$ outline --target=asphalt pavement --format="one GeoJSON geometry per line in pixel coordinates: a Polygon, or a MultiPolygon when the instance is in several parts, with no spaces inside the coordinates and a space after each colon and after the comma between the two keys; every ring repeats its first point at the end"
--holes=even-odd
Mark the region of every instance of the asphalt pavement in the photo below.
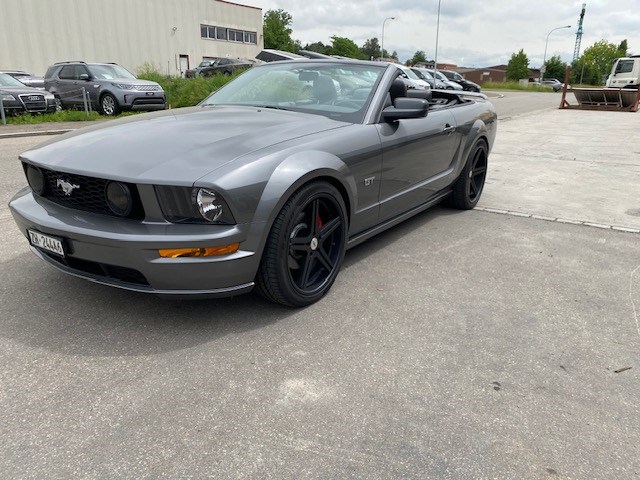
{"type": "MultiPolygon", "coordinates": [[[[640,324],[640,189],[639,114],[565,111],[533,103],[517,114],[518,97],[493,100],[502,117],[480,208],[462,213],[438,206],[349,251],[339,277],[327,297],[306,309],[288,309],[269,304],[256,295],[213,301],[169,301],[95,285],[58,273],[31,254],[7,211],[7,198],[26,182],[15,155],[44,138],[0,138],[0,240],[5,254],[0,265],[0,478],[343,478],[396,479],[400,478],[619,479],[640,477],[640,324]]],[[[543,93],[549,103],[560,96],[543,93]]]]}

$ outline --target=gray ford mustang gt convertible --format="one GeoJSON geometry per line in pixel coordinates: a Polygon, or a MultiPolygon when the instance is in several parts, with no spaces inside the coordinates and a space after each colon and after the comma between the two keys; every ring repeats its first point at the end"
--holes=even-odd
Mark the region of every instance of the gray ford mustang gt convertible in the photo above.
{"type": "Polygon", "coordinates": [[[341,60],[290,60],[252,68],[210,96],[197,106],[130,117],[64,135],[20,155],[29,186],[18,192],[9,203],[12,214],[36,255],[64,272],[100,283],[135,291],[169,295],[231,296],[256,288],[265,298],[289,306],[305,306],[320,299],[332,287],[347,249],[443,200],[458,209],[473,209],[481,195],[497,127],[496,110],[484,97],[428,90],[408,90],[394,64],[341,60]]]}

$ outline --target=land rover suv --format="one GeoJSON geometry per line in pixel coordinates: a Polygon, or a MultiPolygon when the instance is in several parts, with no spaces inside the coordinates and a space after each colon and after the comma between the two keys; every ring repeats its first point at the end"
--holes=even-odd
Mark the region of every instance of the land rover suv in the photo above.
{"type": "Polygon", "coordinates": [[[127,110],[146,111],[164,109],[166,104],[166,95],[161,86],[155,82],[136,79],[133,74],[118,64],[112,63],[89,63],[78,61],[56,63],[48,68],[44,80],[45,89],[57,97],[63,108],[82,108],[86,98],[93,108],[105,115],[111,116],[127,110]]]}

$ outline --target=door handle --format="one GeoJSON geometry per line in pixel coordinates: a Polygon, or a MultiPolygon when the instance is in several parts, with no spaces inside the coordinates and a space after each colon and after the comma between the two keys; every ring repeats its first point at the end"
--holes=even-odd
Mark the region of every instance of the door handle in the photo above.
{"type": "Polygon", "coordinates": [[[443,134],[447,134],[448,135],[454,132],[456,128],[456,127],[451,125],[447,123],[444,128],[442,132],[443,134]]]}

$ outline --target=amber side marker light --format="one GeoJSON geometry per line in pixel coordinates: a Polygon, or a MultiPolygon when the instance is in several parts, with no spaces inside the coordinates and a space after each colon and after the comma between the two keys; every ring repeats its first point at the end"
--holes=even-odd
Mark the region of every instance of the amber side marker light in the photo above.
{"type": "Polygon", "coordinates": [[[165,258],[197,257],[204,257],[225,255],[233,253],[239,250],[240,242],[228,245],[216,247],[192,248],[160,249],[158,251],[160,257],[165,258]]]}

